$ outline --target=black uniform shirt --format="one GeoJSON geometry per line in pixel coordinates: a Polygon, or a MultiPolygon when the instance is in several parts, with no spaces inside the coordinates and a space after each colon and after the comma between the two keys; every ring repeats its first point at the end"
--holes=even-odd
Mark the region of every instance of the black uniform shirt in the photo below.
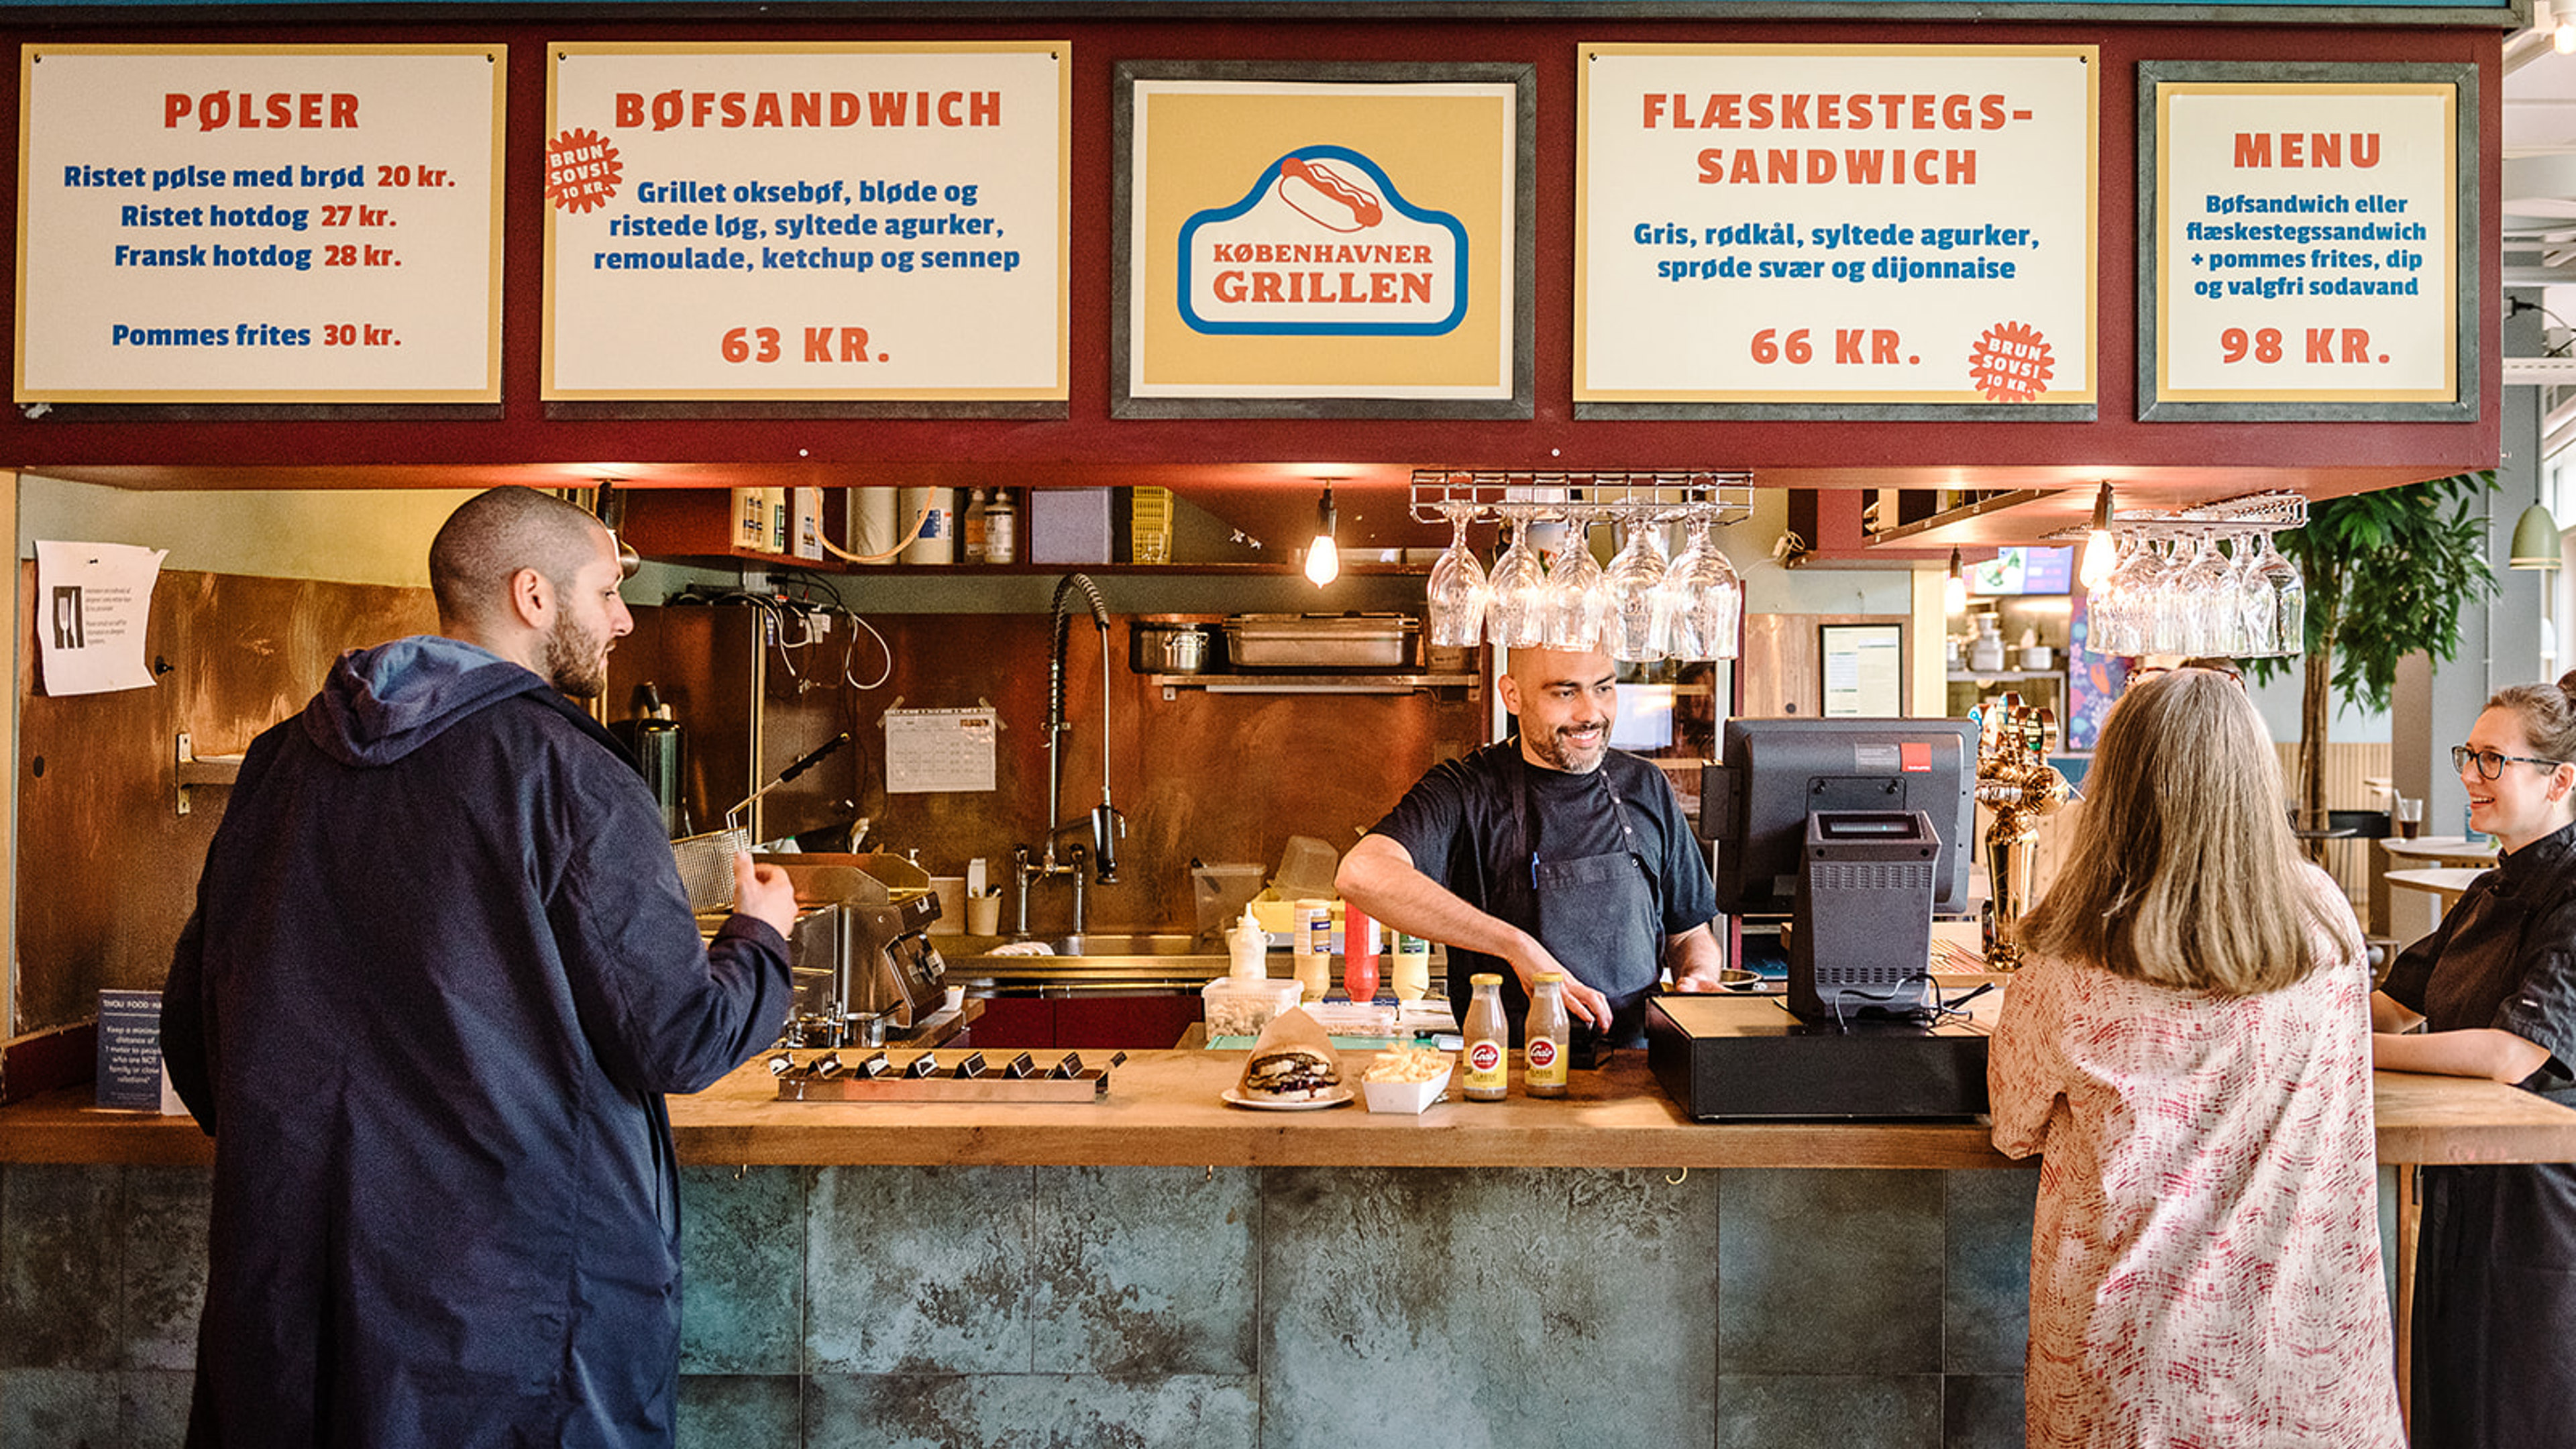
{"type": "Polygon", "coordinates": [[[1664,932],[1673,936],[1706,924],[1716,913],[1714,887],[1706,857],[1670,785],[1652,763],[1619,750],[1608,751],[1599,773],[1574,774],[1533,766],[1524,771],[1513,768],[1520,746],[1516,737],[1433,767],[1372,830],[1405,847],[1417,869],[1480,909],[1491,909],[1489,884],[1511,871],[1527,886],[1533,853],[1551,863],[1629,851],[1602,774],[1625,804],[1625,818],[1656,894],[1664,932]],[[1523,772],[1529,780],[1529,840],[1522,843],[1515,797],[1523,772]]]}
{"type": "Polygon", "coordinates": [[[2523,1087],[2576,1106],[2576,952],[2576,824],[2501,856],[2498,867],[2476,879],[2434,932],[2402,952],[2382,987],[2391,998],[2426,1016],[2429,1031],[2500,1028],[2550,1050],[2552,1057],[2523,1087]]]}

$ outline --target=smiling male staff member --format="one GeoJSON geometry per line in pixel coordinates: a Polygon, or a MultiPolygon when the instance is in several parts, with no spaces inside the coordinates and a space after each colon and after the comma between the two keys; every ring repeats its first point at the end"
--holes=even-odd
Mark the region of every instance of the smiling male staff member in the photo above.
{"type": "Polygon", "coordinates": [[[1382,922],[1450,947],[1447,987],[1463,1019],[1472,972],[1503,969],[1505,1010],[1517,1043],[1537,972],[1563,968],[1569,1012],[1619,1046],[1643,1045],[1644,1000],[1668,964],[1680,991],[1716,990],[1723,958],[1708,924],[1716,907],[1706,859],[1669,784],[1654,765],[1607,743],[1616,712],[1615,665],[1601,652],[1513,650],[1498,692],[1520,725],[1515,737],[1433,767],[1344,859],[1335,882],[1342,895],[1382,922]]]}

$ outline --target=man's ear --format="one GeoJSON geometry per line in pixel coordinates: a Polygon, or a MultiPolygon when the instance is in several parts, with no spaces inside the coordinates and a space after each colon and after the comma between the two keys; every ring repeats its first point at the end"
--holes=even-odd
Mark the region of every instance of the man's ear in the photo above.
{"type": "Polygon", "coordinates": [[[517,623],[532,629],[542,629],[548,626],[558,602],[552,582],[539,570],[533,567],[522,567],[512,573],[507,584],[510,615],[517,623]]]}
{"type": "Polygon", "coordinates": [[[1497,676],[1497,693],[1507,711],[1515,716],[1520,712],[1522,703],[1520,687],[1516,678],[1507,672],[1497,676]]]}

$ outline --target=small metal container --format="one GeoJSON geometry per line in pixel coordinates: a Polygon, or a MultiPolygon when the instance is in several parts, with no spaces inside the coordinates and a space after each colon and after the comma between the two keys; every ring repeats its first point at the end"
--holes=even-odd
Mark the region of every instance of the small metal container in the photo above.
{"type": "Polygon", "coordinates": [[[1197,674],[1210,667],[1210,636],[1205,626],[1189,621],[1138,619],[1130,630],[1131,671],[1141,674],[1197,674]]]}

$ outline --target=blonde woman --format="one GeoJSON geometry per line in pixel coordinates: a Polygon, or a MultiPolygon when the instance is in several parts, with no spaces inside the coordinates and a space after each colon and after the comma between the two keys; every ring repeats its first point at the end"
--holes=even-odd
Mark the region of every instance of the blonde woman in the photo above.
{"type": "Polygon", "coordinates": [[[2033,1237],[2025,1392],[2029,1445],[2402,1446],[2377,1228],[2367,966],[2352,908],[2325,874],[2296,857],[2271,742],[2242,688],[2220,672],[2185,668],[2134,684],[2109,715],[2086,785],[2087,798],[2067,867],[2024,926],[2030,962],[2008,988],[1990,1058],[1994,1144],[2007,1155],[2044,1155],[2033,1237]]]}

